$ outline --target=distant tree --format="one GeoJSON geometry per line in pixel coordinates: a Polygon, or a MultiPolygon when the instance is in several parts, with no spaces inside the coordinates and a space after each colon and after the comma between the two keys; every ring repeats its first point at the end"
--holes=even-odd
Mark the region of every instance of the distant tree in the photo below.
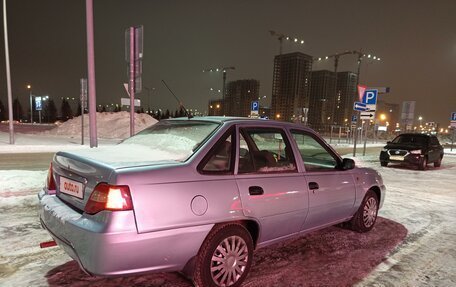
{"type": "Polygon", "coordinates": [[[114,112],[120,112],[121,111],[121,107],[117,105],[116,106],[114,110],[114,112]]]}
{"type": "Polygon", "coordinates": [[[101,112],[107,112],[106,107],[104,104],[101,109],[101,112]]]}
{"type": "Polygon", "coordinates": [[[161,120],[162,116],[161,110],[159,108],[159,111],[158,109],[154,115],[154,118],[158,120],[161,120]]]}
{"type": "Polygon", "coordinates": [[[179,117],[179,114],[177,110],[175,110],[173,118],[174,117],[175,118],[179,117]]]}
{"type": "Polygon", "coordinates": [[[165,119],[169,119],[170,117],[170,112],[168,108],[165,113],[163,118],[165,119]]]}
{"type": "Polygon", "coordinates": [[[16,98],[13,102],[13,119],[16,120],[21,120],[23,116],[23,112],[21,104],[18,98],[16,98]]]}
{"type": "Polygon", "coordinates": [[[55,122],[57,119],[57,109],[54,101],[52,100],[54,99],[50,99],[46,101],[46,103],[43,108],[43,115],[44,119],[48,122],[55,122]]]}
{"type": "Polygon", "coordinates": [[[186,112],[184,108],[184,107],[181,106],[179,110],[179,117],[185,117],[186,116],[186,112]]]}
{"type": "Polygon", "coordinates": [[[71,107],[69,103],[66,99],[63,99],[62,102],[61,106],[61,110],[62,120],[65,121],[69,119],[73,118],[73,113],[71,109],[71,107]]]}
{"type": "Polygon", "coordinates": [[[0,121],[6,120],[7,118],[7,111],[4,106],[1,100],[0,101],[0,121]]]}

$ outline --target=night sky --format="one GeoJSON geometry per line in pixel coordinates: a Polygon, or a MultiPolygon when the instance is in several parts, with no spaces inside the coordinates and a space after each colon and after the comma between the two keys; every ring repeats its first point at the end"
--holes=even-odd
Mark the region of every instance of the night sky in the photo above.
{"type": "MultiPolygon", "coordinates": [[[[260,95],[268,97],[264,103],[270,102],[273,61],[279,50],[279,42],[267,31],[272,30],[305,40],[305,45],[284,42],[283,53],[299,51],[316,57],[359,48],[382,58],[380,62],[364,62],[361,69],[361,83],[370,86],[390,86],[392,93],[380,96],[385,101],[395,103],[416,99],[416,118],[420,115],[427,121],[438,121],[444,126],[449,124],[450,113],[456,110],[456,0],[424,1],[258,1],[186,1],[94,0],[95,43],[97,104],[120,103],[120,98],[126,96],[123,86],[127,79],[124,45],[124,31],[128,26],[144,25],[143,85],[155,89],[151,98],[151,107],[176,110],[177,103],[161,82],[163,78],[187,107],[205,111],[208,99],[218,97],[210,88],[222,89],[222,74],[202,73],[203,68],[235,66],[236,70],[228,72],[228,81],[240,79],[256,79],[260,81],[260,95]]],[[[84,0],[7,0],[9,40],[13,97],[20,97],[25,113],[28,109],[28,91],[25,86],[30,83],[34,94],[51,96],[60,105],[60,97],[79,97],[79,79],[87,76],[85,5],[84,0]]],[[[2,19],[0,53],[0,99],[6,107],[7,97],[2,19]]],[[[341,58],[339,71],[356,70],[356,55],[341,58]]],[[[313,70],[333,69],[333,61],[329,60],[325,63],[315,63],[313,70]]],[[[147,107],[147,92],[142,92],[143,105],[147,107]]]]}

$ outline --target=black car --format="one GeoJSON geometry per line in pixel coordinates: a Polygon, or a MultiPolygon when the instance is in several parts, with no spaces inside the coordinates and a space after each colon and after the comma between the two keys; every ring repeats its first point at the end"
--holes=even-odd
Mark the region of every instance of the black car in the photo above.
{"type": "Polygon", "coordinates": [[[433,163],[435,167],[440,167],[444,152],[443,148],[440,144],[436,136],[432,135],[411,133],[399,134],[392,142],[388,141],[387,144],[380,153],[380,160],[381,166],[386,166],[390,163],[408,163],[417,166],[421,170],[425,170],[428,163],[433,163]]]}

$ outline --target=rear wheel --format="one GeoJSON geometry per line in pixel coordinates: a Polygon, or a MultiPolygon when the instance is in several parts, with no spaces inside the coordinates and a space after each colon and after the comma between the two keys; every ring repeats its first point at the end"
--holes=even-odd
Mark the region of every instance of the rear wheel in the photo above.
{"type": "Polygon", "coordinates": [[[426,157],[423,157],[420,162],[418,167],[420,171],[421,170],[425,170],[427,167],[428,162],[426,157]]]}
{"type": "Polygon", "coordinates": [[[350,222],[350,226],[352,230],[359,232],[365,232],[370,231],[373,227],[376,221],[379,207],[379,200],[375,192],[370,189],[366,194],[358,210],[350,222]]]}
{"type": "Polygon", "coordinates": [[[196,260],[193,275],[193,279],[195,286],[208,287],[214,287],[229,286],[231,287],[240,286],[246,277],[250,269],[253,255],[253,241],[249,232],[241,225],[233,224],[216,226],[209,234],[201,247],[196,260]]]}
{"type": "Polygon", "coordinates": [[[443,156],[440,156],[438,160],[434,162],[434,167],[440,167],[441,165],[442,160],[443,156]]]}

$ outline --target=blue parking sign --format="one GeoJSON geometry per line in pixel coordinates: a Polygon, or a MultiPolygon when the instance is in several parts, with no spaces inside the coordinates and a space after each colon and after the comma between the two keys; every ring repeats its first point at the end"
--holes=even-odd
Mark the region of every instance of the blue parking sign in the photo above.
{"type": "Polygon", "coordinates": [[[251,111],[259,111],[259,102],[257,101],[252,101],[251,104],[251,111]]]}
{"type": "Polygon", "coordinates": [[[369,105],[376,105],[377,100],[378,90],[366,90],[364,93],[362,100],[362,103],[369,105]]]}

